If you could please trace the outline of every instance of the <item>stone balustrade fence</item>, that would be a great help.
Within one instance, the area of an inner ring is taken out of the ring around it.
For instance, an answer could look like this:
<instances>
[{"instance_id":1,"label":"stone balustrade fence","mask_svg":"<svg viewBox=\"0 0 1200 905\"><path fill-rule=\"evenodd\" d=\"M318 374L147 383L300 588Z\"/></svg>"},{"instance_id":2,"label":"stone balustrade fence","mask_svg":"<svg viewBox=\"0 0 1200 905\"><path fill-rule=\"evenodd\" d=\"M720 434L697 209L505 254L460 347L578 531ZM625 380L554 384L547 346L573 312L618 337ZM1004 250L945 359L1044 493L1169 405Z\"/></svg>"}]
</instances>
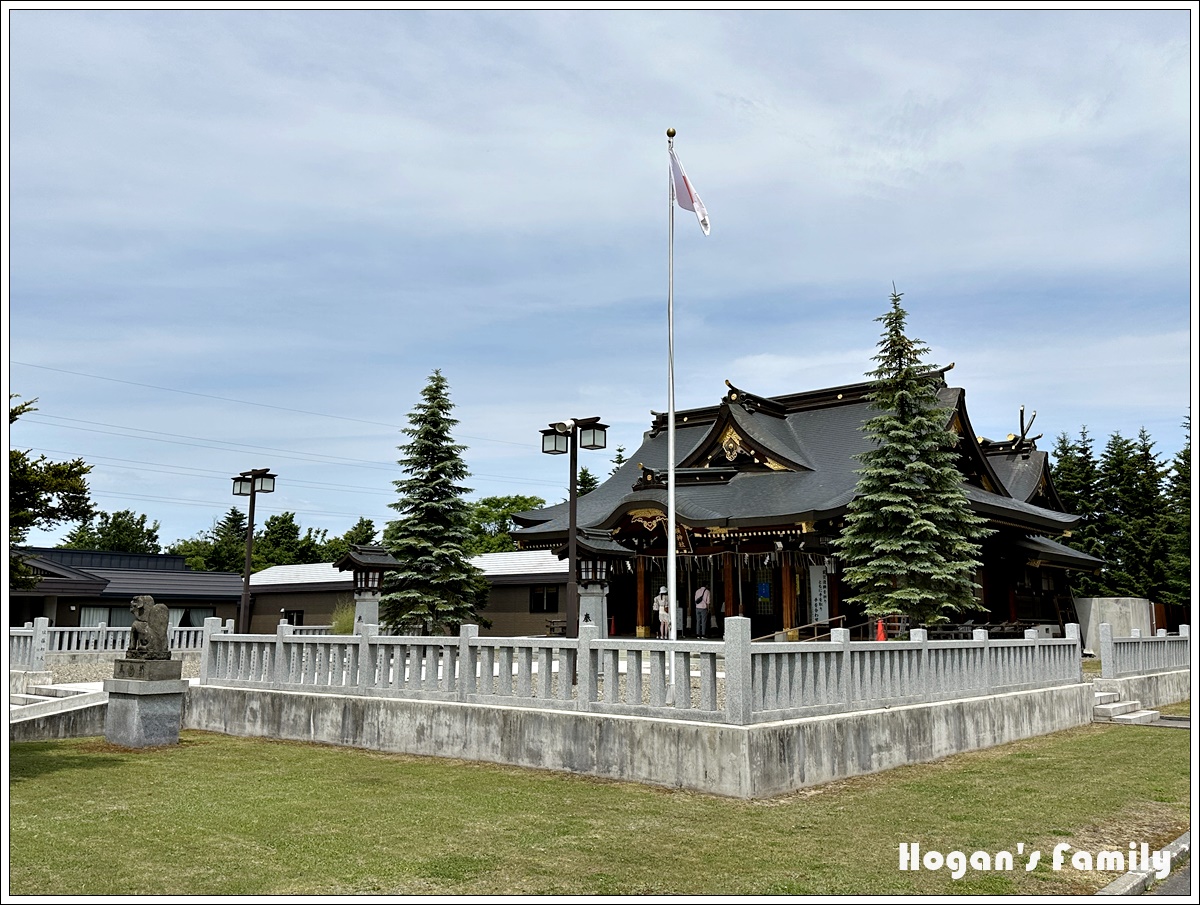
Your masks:
<instances>
[{"instance_id":1,"label":"stone balustrade fence","mask_svg":"<svg viewBox=\"0 0 1200 905\"><path fill-rule=\"evenodd\" d=\"M1168 635L1165 629L1159 629L1154 637L1142 637L1139 628L1132 629L1132 638L1113 638L1112 625L1103 622L1100 626L1100 644L1101 676L1105 679L1147 675L1190 668L1190 627L1182 624L1177 635Z\"/></svg>"},{"instance_id":2,"label":"stone balustrade fence","mask_svg":"<svg viewBox=\"0 0 1200 905\"><path fill-rule=\"evenodd\" d=\"M381 636L374 625L353 636L300 635L293 626L280 625L275 635L218 634L219 620L209 620L200 672L200 684L287 690L320 690L349 694L676 718L742 724L1052 687L1082 682L1079 626L1070 624L1063 639L1039 638L1034 630L1017 640L993 640L981 629L970 640L930 641L925 630L913 630L909 641L851 642L848 630L834 629L830 642L750 643L750 619L730 617L722 641L675 641L600 639L596 626L582 625L579 639L479 637L477 626L464 625L458 636Z\"/></svg>"},{"instance_id":3,"label":"stone balustrade fence","mask_svg":"<svg viewBox=\"0 0 1200 905\"><path fill-rule=\"evenodd\" d=\"M88 627L51 627L47 618L40 617L22 628L9 628L10 669L41 671L47 669L47 658L56 654L95 653L116 655L129 648L131 627L112 627L104 624ZM168 646L173 652L200 651L204 644L205 628L175 627L168 631ZM223 627L227 631L232 631L232 620Z\"/></svg>"}]
</instances>

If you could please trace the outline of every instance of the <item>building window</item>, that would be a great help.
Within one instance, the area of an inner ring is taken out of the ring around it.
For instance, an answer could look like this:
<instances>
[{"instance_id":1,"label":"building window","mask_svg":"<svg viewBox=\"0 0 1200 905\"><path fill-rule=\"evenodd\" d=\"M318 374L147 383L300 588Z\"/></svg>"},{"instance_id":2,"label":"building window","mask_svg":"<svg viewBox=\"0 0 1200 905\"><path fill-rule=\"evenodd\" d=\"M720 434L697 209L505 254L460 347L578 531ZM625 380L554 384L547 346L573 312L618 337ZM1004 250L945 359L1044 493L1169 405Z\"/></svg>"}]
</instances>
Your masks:
<instances>
[{"instance_id":1,"label":"building window","mask_svg":"<svg viewBox=\"0 0 1200 905\"><path fill-rule=\"evenodd\" d=\"M304 610L282 610L281 613L283 621L290 625L297 626L303 626L304 622Z\"/></svg>"},{"instance_id":2,"label":"building window","mask_svg":"<svg viewBox=\"0 0 1200 905\"><path fill-rule=\"evenodd\" d=\"M530 586L530 613L557 613L559 609L559 588L555 585Z\"/></svg>"}]
</instances>

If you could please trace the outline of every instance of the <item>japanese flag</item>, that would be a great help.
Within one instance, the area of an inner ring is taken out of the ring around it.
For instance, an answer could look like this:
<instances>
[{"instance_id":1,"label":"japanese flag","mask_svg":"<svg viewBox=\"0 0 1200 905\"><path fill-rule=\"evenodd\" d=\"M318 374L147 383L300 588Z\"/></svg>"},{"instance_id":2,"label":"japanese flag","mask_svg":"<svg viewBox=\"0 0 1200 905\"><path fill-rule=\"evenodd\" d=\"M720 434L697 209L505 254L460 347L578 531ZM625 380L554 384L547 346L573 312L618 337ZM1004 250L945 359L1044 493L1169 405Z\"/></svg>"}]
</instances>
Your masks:
<instances>
[{"instance_id":1,"label":"japanese flag","mask_svg":"<svg viewBox=\"0 0 1200 905\"><path fill-rule=\"evenodd\" d=\"M671 183L673 200L683 209L693 211L696 215L703 233L707 236L710 232L710 221L704 205L684 171L673 148L669 148L669 152L672 178Z\"/></svg>"}]
</instances>

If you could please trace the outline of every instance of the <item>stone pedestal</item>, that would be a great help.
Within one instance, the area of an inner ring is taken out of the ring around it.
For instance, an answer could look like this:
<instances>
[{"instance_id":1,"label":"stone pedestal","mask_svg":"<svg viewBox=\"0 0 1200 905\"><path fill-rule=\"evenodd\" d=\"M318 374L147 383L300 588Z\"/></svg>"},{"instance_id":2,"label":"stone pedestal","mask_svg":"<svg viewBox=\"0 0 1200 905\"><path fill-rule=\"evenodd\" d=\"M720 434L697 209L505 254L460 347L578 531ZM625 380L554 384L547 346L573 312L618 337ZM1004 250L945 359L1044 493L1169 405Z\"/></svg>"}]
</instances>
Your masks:
<instances>
[{"instance_id":1,"label":"stone pedestal","mask_svg":"<svg viewBox=\"0 0 1200 905\"><path fill-rule=\"evenodd\" d=\"M375 593L361 593L355 595L355 633L360 632L360 625L379 625L379 605L380 595Z\"/></svg>"},{"instance_id":2,"label":"stone pedestal","mask_svg":"<svg viewBox=\"0 0 1200 905\"><path fill-rule=\"evenodd\" d=\"M609 627L607 617L607 599L606 584L588 583L579 585L579 611L580 627L589 624L595 625L600 631L600 638L609 638Z\"/></svg>"},{"instance_id":3,"label":"stone pedestal","mask_svg":"<svg viewBox=\"0 0 1200 905\"><path fill-rule=\"evenodd\" d=\"M181 679L182 660L118 660L115 664L115 678L105 681L103 687L108 694L105 722L105 739L112 744L133 748L178 744L182 719L183 700L189 683Z\"/></svg>"}]
</instances>

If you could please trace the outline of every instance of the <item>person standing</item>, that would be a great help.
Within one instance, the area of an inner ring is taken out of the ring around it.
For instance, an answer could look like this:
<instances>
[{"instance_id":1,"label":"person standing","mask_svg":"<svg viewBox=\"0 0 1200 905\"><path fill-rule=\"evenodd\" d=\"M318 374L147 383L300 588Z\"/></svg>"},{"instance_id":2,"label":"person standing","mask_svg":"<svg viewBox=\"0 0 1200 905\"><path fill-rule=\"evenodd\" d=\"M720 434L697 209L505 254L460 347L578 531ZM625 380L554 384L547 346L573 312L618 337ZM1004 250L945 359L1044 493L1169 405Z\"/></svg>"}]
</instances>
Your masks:
<instances>
[{"instance_id":1,"label":"person standing","mask_svg":"<svg viewBox=\"0 0 1200 905\"><path fill-rule=\"evenodd\" d=\"M695 632L697 638L708 638L708 618L711 601L711 595L706 583L701 583L694 597L695 615Z\"/></svg>"},{"instance_id":2,"label":"person standing","mask_svg":"<svg viewBox=\"0 0 1200 905\"><path fill-rule=\"evenodd\" d=\"M670 607L667 587L660 587L660 591L654 601L658 615L659 623L659 640L665 640L669 639L670 633Z\"/></svg>"}]
</instances>

